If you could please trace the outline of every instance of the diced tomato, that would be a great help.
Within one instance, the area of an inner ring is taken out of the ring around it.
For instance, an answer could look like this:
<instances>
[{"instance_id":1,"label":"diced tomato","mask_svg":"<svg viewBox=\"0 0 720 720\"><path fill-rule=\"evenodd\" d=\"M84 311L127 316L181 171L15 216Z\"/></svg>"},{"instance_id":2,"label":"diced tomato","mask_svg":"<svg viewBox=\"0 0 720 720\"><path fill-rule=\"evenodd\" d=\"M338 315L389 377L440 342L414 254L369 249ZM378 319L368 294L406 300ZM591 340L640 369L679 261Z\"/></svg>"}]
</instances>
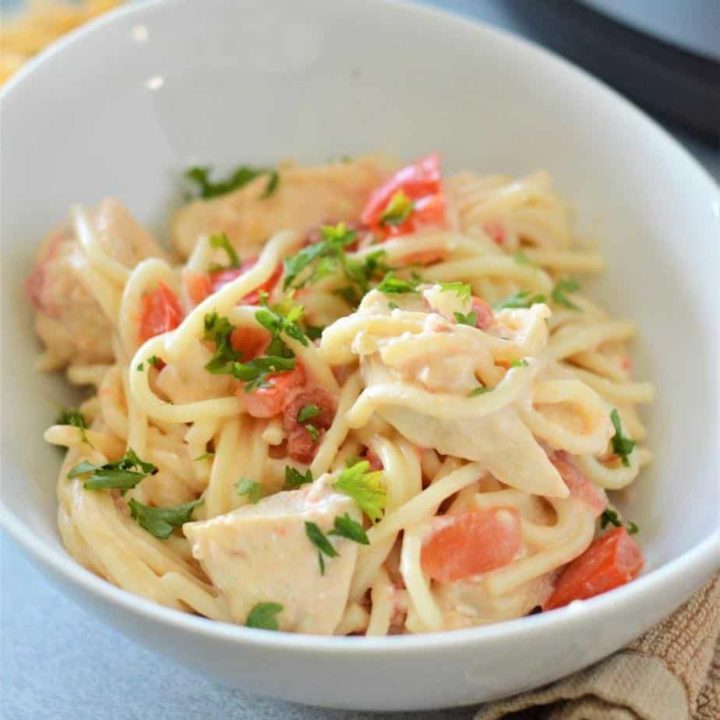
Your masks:
<instances>
[{"instance_id":1,"label":"diced tomato","mask_svg":"<svg viewBox=\"0 0 720 720\"><path fill-rule=\"evenodd\" d=\"M241 385L237 393L245 398L247 412L252 416L258 418L271 418L281 413L290 393L305 383L305 372L300 364L297 362L294 370L277 373L268 376L266 387L261 387L249 393L245 393Z\"/></svg>"},{"instance_id":2,"label":"diced tomato","mask_svg":"<svg viewBox=\"0 0 720 720\"><path fill-rule=\"evenodd\" d=\"M391 177L371 194L362 212L361 219L371 230L382 237L403 235L427 227L444 227L446 223L446 209L440 179L439 158L437 154L431 154L400 170ZM380 219L394 195L401 191L412 201L414 206L407 219L399 225L384 224Z\"/></svg>"},{"instance_id":3,"label":"diced tomato","mask_svg":"<svg viewBox=\"0 0 720 720\"><path fill-rule=\"evenodd\" d=\"M230 339L231 345L233 349L240 354L243 362L247 362L258 357L265 351L271 340L270 334L262 328L255 326L236 327L232 332Z\"/></svg>"},{"instance_id":4,"label":"diced tomato","mask_svg":"<svg viewBox=\"0 0 720 720\"><path fill-rule=\"evenodd\" d=\"M189 297L196 306L207 297L213 294L252 268L256 264L257 258L244 260L240 268L228 268L206 273L186 273L185 281ZM257 288L253 290L241 299L240 304L251 305L258 305L260 297L260 292L269 292L274 288L282 273L282 267L278 266L276 270L268 280Z\"/></svg>"},{"instance_id":5,"label":"diced tomato","mask_svg":"<svg viewBox=\"0 0 720 720\"><path fill-rule=\"evenodd\" d=\"M141 312L139 334L140 341L144 342L150 338L175 329L180 323L183 317L182 309L175 293L161 281L155 290L149 292L144 295L141 302Z\"/></svg>"},{"instance_id":6,"label":"diced tomato","mask_svg":"<svg viewBox=\"0 0 720 720\"><path fill-rule=\"evenodd\" d=\"M551 454L550 459L570 491L571 495L585 501L592 509L597 517L606 509L608 503L607 498L603 491L594 485L577 467L570 456L565 451L558 451Z\"/></svg>"},{"instance_id":7,"label":"diced tomato","mask_svg":"<svg viewBox=\"0 0 720 720\"><path fill-rule=\"evenodd\" d=\"M489 328L494 323L494 313L492 307L484 300L473 295L472 300L472 310L476 315L476 327L482 330Z\"/></svg>"},{"instance_id":8,"label":"diced tomato","mask_svg":"<svg viewBox=\"0 0 720 720\"><path fill-rule=\"evenodd\" d=\"M543 607L545 611L566 605L574 600L584 600L626 584L635 578L641 571L644 561L642 552L625 528L619 527L611 530L595 540L585 552L566 566L559 578L552 594Z\"/></svg>"},{"instance_id":9,"label":"diced tomato","mask_svg":"<svg viewBox=\"0 0 720 720\"><path fill-rule=\"evenodd\" d=\"M432 579L444 582L460 580L507 565L516 557L522 545L520 513L512 507L498 507L442 516L433 519L433 530L423 544L421 558L423 568Z\"/></svg>"},{"instance_id":10,"label":"diced tomato","mask_svg":"<svg viewBox=\"0 0 720 720\"><path fill-rule=\"evenodd\" d=\"M319 432L328 429L332 424L335 413L335 402L332 396L326 391L320 388L304 389L291 396L283 410L283 426L286 432L288 441L288 453L291 458L301 463L311 463L320 441L320 437L315 438L305 425L310 424ZM303 422L298 421L298 415L303 408L310 405L314 405L319 409L319 414Z\"/></svg>"},{"instance_id":11,"label":"diced tomato","mask_svg":"<svg viewBox=\"0 0 720 720\"><path fill-rule=\"evenodd\" d=\"M483 228L487 234L491 237L496 244L503 245L506 240L506 232L504 227L500 223L494 222L489 222L484 224Z\"/></svg>"}]
</instances>

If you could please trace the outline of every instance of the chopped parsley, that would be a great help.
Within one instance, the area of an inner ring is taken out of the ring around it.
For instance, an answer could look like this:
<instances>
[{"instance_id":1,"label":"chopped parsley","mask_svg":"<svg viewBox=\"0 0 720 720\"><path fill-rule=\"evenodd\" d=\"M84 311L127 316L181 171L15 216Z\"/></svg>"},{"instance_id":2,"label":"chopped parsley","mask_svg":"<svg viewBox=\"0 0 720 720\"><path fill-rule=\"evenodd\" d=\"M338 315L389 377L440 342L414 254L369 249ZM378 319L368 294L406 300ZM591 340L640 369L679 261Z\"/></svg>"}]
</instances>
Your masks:
<instances>
[{"instance_id":1,"label":"chopped parsley","mask_svg":"<svg viewBox=\"0 0 720 720\"><path fill-rule=\"evenodd\" d=\"M250 503L254 504L258 503L262 495L262 484L249 478L240 478L234 485L236 493L241 496L246 495Z\"/></svg>"},{"instance_id":2,"label":"chopped parsley","mask_svg":"<svg viewBox=\"0 0 720 720\"><path fill-rule=\"evenodd\" d=\"M621 460L623 466L630 467L629 456L632 452L636 443L631 439L623 435L620 417L617 409L613 409L610 414L611 421L615 430L615 433L611 440L613 451Z\"/></svg>"},{"instance_id":3,"label":"chopped parsley","mask_svg":"<svg viewBox=\"0 0 720 720\"><path fill-rule=\"evenodd\" d=\"M568 278L559 280L553 289L551 294L551 298L554 303L562 305L573 310L580 311L580 308L573 302L569 299L566 293L570 292L574 292L580 289L580 284L575 280L571 278Z\"/></svg>"},{"instance_id":4,"label":"chopped parsley","mask_svg":"<svg viewBox=\"0 0 720 720\"><path fill-rule=\"evenodd\" d=\"M203 503L203 498L197 500L171 507L151 507L131 498L129 505L132 518L136 520L140 526L154 536L160 539L166 539L172 534L173 528L179 528L185 523L190 521L194 509Z\"/></svg>"},{"instance_id":5,"label":"chopped parsley","mask_svg":"<svg viewBox=\"0 0 720 720\"><path fill-rule=\"evenodd\" d=\"M384 210L379 218L379 224L383 226L398 226L403 224L409 217L414 209L414 202L407 196L402 189L393 194Z\"/></svg>"},{"instance_id":6,"label":"chopped parsley","mask_svg":"<svg viewBox=\"0 0 720 720\"><path fill-rule=\"evenodd\" d=\"M527 367L529 364L527 360L525 359L515 359L513 360L512 360L509 366L510 368L514 368Z\"/></svg>"},{"instance_id":7,"label":"chopped parsley","mask_svg":"<svg viewBox=\"0 0 720 720\"><path fill-rule=\"evenodd\" d=\"M244 165L238 167L226 177L217 181L211 180L212 166L195 166L188 169L185 173L185 177L196 186L197 197L208 199L218 197L243 187L257 177L269 171Z\"/></svg>"},{"instance_id":8,"label":"chopped parsley","mask_svg":"<svg viewBox=\"0 0 720 720\"><path fill-rule=\"evenodd\" d=\"M276 631L279 629L276 617L284 609L281 604L273 602L262 602L255 605L251 610L246 619L245 623L246 627Z\"/></svg>"},{"instance_id":9,"label":"chopped parsley","mask_svg":"<svg viewBox=\"0 0 720 720\"><path fill-rule=\"evenodd\" d=\"M399 278L397 278L391 270L383 279L376 289L385 294L404 294L417 292L420 281L416 279L407 280Z\"/></svg>"},{"instance_id":10,"label":"chopped parsley","mask_svg":"<svg viewBox=\"0 0 720 720\"><path fill-rule=\"evenodd\" d=\"M318 558L321 574L325 573L325 563L323 555L331 558L338 556L338 553L332 545L326 536L316 523L309 521L305 521L305 526L306 534L308 538L318 550Z\"/></svg>"},{"instance_id":11,"label":"chopped parsley","mask_svg":"<svg viewBox=\"0 0 720 720\"><path fill-rule=\"evenodd\" d=\"M228 257L230 268L238 268L241 266L240 259L236 251L232 245L226 233L223 232L218 234L214 234L209 237L209 243L212 248L224 250Z\"/></svg>"},{"instance_id":12,"label":"chopped parsley","mask_svg":"<svg viewBox=\"0 0 720 720\"><path fill-rule=\"evenodd\" d=\"M491 391L492 389L485 386L481 385L468 393L467 397L475 397L486 393Z\"/></svg>"},{"instance_id":13,"label":"chopped parsley","mask_svg":"<svg viewBox=\"0 0 720 720\"><path fill-rule=\"evenodd\" d=\"M303 425L310 435L313 441L317 441L320 436L320 431L316 426L311 423L306 423L308 424Z\"/></svg>"},{"instance_id":14,"label":"chopped parsley","mask_svg":"<svg viewBox=\"0 0 720 720\"><path fill-rule=\"evenodd\" d=\"M381 519L387 500L387 489L382 481L383 471L370 471L370 465L367 460L356 462L339 473L338 479L333 483L333 487L354 499L362 511L374 522Z\"/></svg>"},{"instance_id":15,"label":"chopped parsley","mask_svg":"<svg viewBox=\"0 0 720 720\"><path fill-rule=\"evenodd\" d=\"M477 314L474 310L466 314L465 314L456 311L453 314L457 324L461 324L473 327L477 327Z\"/></svg>"},{"instance_id":16,"label":"chopped parsley","mask_svg":"<svg viewBox=\"0 0 720 720\"><path fill-rule=\"evenodd\" d=\"M282 349L280 337L282 333L308 347L309 341L303 330L297 321L302 317L304 310L303 305L279 304L271 308L266 306L256 311L255 316L256 320L271 333L273 340L268 350L269 354L281 354Z\"/></svg>"},{"instance_id":17,"label":"chopped parsley","mask_svg":"<svg viewBox=\"0 0 720 720\"><path fill-rule=\"evenodd\" d=\"M494 310L528 308L535 304L546 302L546 296L542 294L532 294L526 290L520 290L515 293L493 304Z\"/></svg>"},{"instance_id":18,"label":"chopped parsley","mask_svg":"<svg viewBox=\"0 0 720 720\"><path fill-rule=\"evenodd\" d=\"M119 489L124 492L136 486L141 480L150 475L156 474L159 470L151 463L142 461L132 449L128 449L124 457L118 461L97 466L85 461L80 463L72 468L67 475L68 479L82 478L84 488L93 490L108 489Z\"/></svg>"},{"instance_id":19,"label":"chopped parsley","mask_svg":"<svg viewBox=\"0 0 720 720\"><path fill-rule=\"evenodd\" d=\"M75 427L79 429L82 441L92 447L92 445L87 437L86 430L89 428L87 422L81 412L76 409L63 409L54 423L58 425L66 425Z\"/></svg>"},{"instance_id":20,"label":"chopped parsley","mask_svg":"<svg viewBox=\"0 0 720 720\"><path fill-rule=\"evenodd\" d=\"M151 355L147 360L148 363L154 367L158 369L162 368L163 363L162 359L161 359L155 355Z\"/></svg>"},{"instance_id":21,"label":"chopped parsley","mask_svg":"<svg viewBox=\"0 0 720 720\"><path fill-rule=\"evenodd\" d=\"M526 253L522 251L517 251L519 252L514 253L513 258L518 264L525 265L534 266L534 264L529 258Z\"/></svg>"},{"instance_id":22,"label":"chopped parsley","mask_svg":"<svg viewBox=\"0 0 720 720\"><path fill-rule=\"evenodd\" d=\"M317 405L313 404L309 404L301 407L297 415L297 419L299 423L304 423L309 420L320 415L322 411Z\"/></svg>"},{"instance_id":23,"label":"chopped parsley","mask_svg":"<svg viewBox=\"0 0 720 720\"><path fill-rule=\"evenodd\" d=\"M309 484L313 482L313 478L310 470L308 468L305 473L302 473L294 467L288 465L285 469L285 478L284 489L295 489L305 484Z\"/></svg>"},{"instance_id":24,"label":"chopped parsley","mask_svg":"<svg viewBox=\"0 0 720 720\"><path fill-rule=\"evenodd\" d=\"M363 545L369 545L370 543L366 533L362 525L350 517L347 512L342 516L337 516L334 521L334 529L327 534L334 535L343 537Z\"/></svg>"},{"instance_id":25,"label":"chopped parsley","mask_svg":"<svg viewBox=\"0 0 720 720\"><path fill-rule=\"evenodd\" d=\"M194 457L194 461L210 460L214 458L215 454L214 452L210 451L209 451L195 458Z\"/></svg>"},{"instance_id":26,"label":"chopped parsley","mask_svg":"<svg viewBox=\"0 0 720 720\"><path fill-rule=\"evenodd\" d=\"M273 195L276 192L280 182L280 177L279 173L275 169L269 173L267 182L265 188L263 192L260 196L260 199L266 199Z\"/></svg>"},{"instance_id":27,"label":"chopped parsley","mask_svg":"<svg viewBox=\"0 0 720 720\"><path fill-rule=\"evenodd\" d=\"M616 527L623 527L623 522L618 512L608 506L603 512L600 518L600 523L601 529L605 529L609 525ZM633 535L639 531L638 525L633 522L627 522L626 526L628 534Z\"/></svg>"},{"instance_id":28,"label":"chopped parsley","mask_svg":"<svg viewBox=\"0 0 720 720\"><path fill-rule=\"evenodd\" d=\"M454 281L452 282L440 282L439 284L442 292L454 292L458 298L464 301L470 299L472 291L471 285L469 283L465 283L458 281Z\"/></svg>"},{"instance_id":29,"label":"chopped parsley","mask_svg":"<svg viewBox=\"0 0 720 720\"><path fill-rule=\"evenodd\" d=\"M321 335L325 328L325 326L310 325L305 325L305 333L310 340L315 340L320 339Z\"/></svg>"},{"instance_id":30,"label":"chopped parsley","mask_svg":"<svg viewBox=\"0 0 720 720\"><path fill-rule=\"evenodd\" d=\"M399 305L394 301L390 301L388 304L389 309L393 310L398 309L399 309Z\"/></svg>"}]
</instances>

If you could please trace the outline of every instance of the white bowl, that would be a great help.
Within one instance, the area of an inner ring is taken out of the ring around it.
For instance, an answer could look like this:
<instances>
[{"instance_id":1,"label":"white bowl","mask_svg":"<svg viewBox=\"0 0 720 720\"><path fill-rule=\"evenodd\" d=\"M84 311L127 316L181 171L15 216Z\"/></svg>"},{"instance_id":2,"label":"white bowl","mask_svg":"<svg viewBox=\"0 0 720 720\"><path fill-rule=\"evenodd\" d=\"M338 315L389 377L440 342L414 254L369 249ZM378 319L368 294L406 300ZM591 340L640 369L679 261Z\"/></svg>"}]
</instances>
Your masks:
<instances>
[{"instance_id":1,"label":"white bowl","mask_svg":"<svg viewBox=\"0 0 720 720\"><path fill-rule=\"evenodd\" d=\"M553 55L509 35L425 8L383 2L170 0L129 7L58 44L9 84L3 97L2 216L3 475L2 526L67 592L121 630L174 659L247 690L305 703L364 709L423 709L488 700L546 683L606 656L671 612L718 567L717 337L718 333L718 196L715 184L665 132L613 92ZM59 377L40 376L32 369L37 350L22 286L39 239L77 201L89 203L113 193L154 228L164 218L181 170L198 160L227 166L240 161L269 162L290 155L319 160L373 149L389 150L410 158L437 148L448 168L525 173L541 166L550 170L583 219L595 221L610 268L595 290L612 310L639 322L638 373L656 382L659 398L648 414L655 462L634 487L627 511L639 524L648 567L638 581L578 606L491 626L434 635L379 638L323 638L256 631L182 614L129 595L79 567L63 549L56 528L55 483L60 457L40 436L69 392Z\"/></svg>"}]
</instances>

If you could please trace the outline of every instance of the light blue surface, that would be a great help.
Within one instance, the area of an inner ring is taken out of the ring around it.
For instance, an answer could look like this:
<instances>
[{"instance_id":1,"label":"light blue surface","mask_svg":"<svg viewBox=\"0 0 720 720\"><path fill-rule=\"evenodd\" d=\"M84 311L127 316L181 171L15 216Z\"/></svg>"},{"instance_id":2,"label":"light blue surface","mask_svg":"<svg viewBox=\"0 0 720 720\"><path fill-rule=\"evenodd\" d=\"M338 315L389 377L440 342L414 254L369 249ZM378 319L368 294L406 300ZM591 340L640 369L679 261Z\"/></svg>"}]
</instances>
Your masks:
<instances>
[{"instance_id":1,"label":"light blue surface","mask_svg":"<svg viewBox=\"0 0 720 720\"><path fill-rule=\"evenodd\" d=\"M223 719L244 720L257 718L299 720L360 720L381 717L372 714L321 710L257 698L225 687L177 666L141 648L102 624L57 591L8 540L2 539L0 546L0 719L5 720L217 720ZM513 9L518 6L514 0L429 0L430 4L442 6L529 37L529 32ZM680 140L718 177L718 150L677 132ZM419 720L467 720L475 713L471 708L414 715ZM386 714L382 717L410 717Z\"/></svg>"}]
</instances>

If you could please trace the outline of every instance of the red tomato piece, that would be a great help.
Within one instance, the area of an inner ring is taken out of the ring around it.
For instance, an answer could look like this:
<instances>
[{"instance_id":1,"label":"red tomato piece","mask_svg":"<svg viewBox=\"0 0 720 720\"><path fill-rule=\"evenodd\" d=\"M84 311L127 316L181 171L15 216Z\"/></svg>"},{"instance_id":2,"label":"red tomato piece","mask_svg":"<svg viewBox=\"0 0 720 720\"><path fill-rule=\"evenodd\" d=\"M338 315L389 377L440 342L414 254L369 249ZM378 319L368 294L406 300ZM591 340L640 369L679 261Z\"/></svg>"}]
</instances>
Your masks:
<instances>
[{"instance_id":1,"label":"red tomato piece","mask_svg":"<svg viewBox=\"0 0 720 720\"><path fill-rule=\"evenodd\" d=\"M155 290L149 292L144 295L141 302L141 312L139 334L141 342L176 328L180 323L183 317L182 309L175 293L161 281Z\"/></svg>"},{"instance_id":2,"label":"red tomato piece","mask_svg":"<svg viewBox=\"0 0 720 720\"><path fill-rule=\"evenodd\" d=\"M271 339L270 334L262 328L253 326L235 328L232 332L230 338L231 346L236 352L240 353L242 362L247 362L263 354L263 353L270 343Z\"/></svg>"},{"instance_id":3,"label":"red tomato piece","mask_svg":"<svg viewBox=\"0 0 720 720\"><path fill-rule=\"evenodd\" d=\"M257 389L245 394L243 386L238 389L238 395L245 397L246 409L251 416L258 418L271 418L281 413L290 393L305 383L305 373L301 365L296 363L295 369L269 375L267 381L269 385Z\"/></svg>"},{"instance_id":4,"label":"red tomato piece","mask_svg":"<svg viewBox=\"0 0 720 720\"><path fill-rule=\"evenodd\" d=\"M228 268L214 271L210 273L185 273L185 283L190 298L195 306L252 268L258 260L254 258L243 262L240 268ZM261 291L269 293L275 286L282 274L282 267L280 265L268 280L257 288L253 290L241 299L240 304L251 305L258 305Z\"/></svg>"},{"instance_id":5,"label":"red tomato piece","mask_svg":"<svg viewBox=\"0 0 720 720\"><path fill-rule=\"evenodd\" d=\"M520 513L514 508L508 507L487 508L457 514L441 516L433 520L433 530L423 544L421 558L423 568L432 579L442 582L454 581L470 577L507 565L517 556L522 544Z\"/></svg>"},{"instance_id":6,"label":"red tomato piece","mask_svg":"<svg viewBox=\"0 0 720 720\"><path fill-rule=\"evenodd\" d=\"M585 552L566 566L559 578L552 594L543 607L545 611L566 605L574 600L584 600L626 584L638 576L644 562L642 552L625 528L619 527L611 530L595 540Z\"/></svg>"},{"instance_id":7,"label":"red tomato piece","mask_svg":"<svg viewBox=\"0 0 720 720\"><path fill-rule=\"evenodd\" d=\"M371 194L362 212L361 219L371 230L382 237L395 236L410 233L425 227L443 227L446 223L445 202L442 193L438 154L431 154L398 171ZM393 196L402 191L413 203L413 208L406 220L399 225L382 224L381 218Z\"/></svg>"},{"instance_id":8,"label":"red tomato piece","mask_svg":"<svg viewBox=\"0 0 720 720\"><path fill-rule=\"evenodd\" d=\"M484 224L483 228L495 243L502 246L506 240L506 231L502 224L495 222L489 222Z\"/></svg>"},{"instance_id":9,"label":"red tomato piece","mask_svg":"<svg viewBox=\"0 0 720 720\"><path fill-rule=\"evenodd\" d=\"M577 467L569 454L563 451L556 451L550 455L550 460L556 468L570 491L571 495L580 499L588 504L598 517L606 508L608 503L607 498L602 490L594 485Z\"/></svg>"},{"instance_id":10,"label":"red tomato piece","mask_svg":"<svg viewBox=\"0 0 720 720\"><path fill-rule=\"evenodd\" d=\"M320 437L315 438L305 425L310 424L318 431L326 430L332 425L336 408L334 399L328 392L320 388L313 388L300 391L290 397L283 410L283 426L286 432L288 440L288 453L291 458L301 463L311 463L320 441ZM297 417L303 408L314 404L320 412L316 415L302 422Z\"/></svg>"},{"instance_id":11,"label":"red tomato piece","mask_svg":"<svg viewBox=\"0 0 720 720\"><path fill-rule=\"evenodd\" d=\"M484 331L494 323L494 313L492 307L486 301L475 296L472 296L472 310L476 315L476 327Z\"/></svg>"},{"instance_id":12,"label":"red tomato piece","mask_svg":"<svg viewBox=\"0 0 720 720\"><path fill-rule=\"evenodd\" d=\"M193 305L198 305L213 292L212 282L210 276L206 273L199 273L188 271L183 272L183 278L188 297L192 301Z\"/></svg>"}]
</instances>

